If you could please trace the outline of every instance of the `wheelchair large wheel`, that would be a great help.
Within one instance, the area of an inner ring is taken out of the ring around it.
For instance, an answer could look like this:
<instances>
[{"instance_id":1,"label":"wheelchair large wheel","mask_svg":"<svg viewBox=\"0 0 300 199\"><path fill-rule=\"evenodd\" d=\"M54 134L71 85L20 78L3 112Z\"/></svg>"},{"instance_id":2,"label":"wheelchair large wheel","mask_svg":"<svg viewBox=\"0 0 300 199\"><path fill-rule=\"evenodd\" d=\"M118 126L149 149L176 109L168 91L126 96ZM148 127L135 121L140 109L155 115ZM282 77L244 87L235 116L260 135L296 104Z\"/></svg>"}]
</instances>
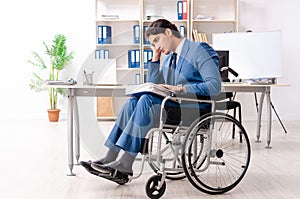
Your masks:
<instances>
[{"instance_id":1,"label":"wheelchair large wheel","mask_svg":"<svg viewBox=\"0 0 300 199\"><path fill-rule=\"evenodd\" d=\"M195 121L188 130L183 148L182 160L185 173L188 179L194 187L205 193L212 194L219 194L224 193L234 188L243 178L249 166L251 150L249 140L245 130L241 124L241 123L229 115L221 113L210 113L205 115L204 115ZM235 133L236 138L233 138L232 133Z\"/></svg>"},{"instance_id":2,"label":"wheelchair large wheel","mask_svg":"<svg viewBox=\"0 0 300 199\"><path fill-rule=\"evenodd\" d=\"M182 167L181 154L176 156L176 154L174 154L174 147L172 144L172 134L170 133L163 132L162 135L160 143L161 143L161 146L158 150L159 136L159 131L154 131L152 135L149 139L148 150L149 158L148 160L149 164L153 171L157 173L160 169L160 165L157 161L156 156L160 153L162 158L167 159L169 159L165 161L165 169L167 169L166 174L166 178L172 180L178 180L182 179L186 177Z\"/></svg>"}]
</instances>

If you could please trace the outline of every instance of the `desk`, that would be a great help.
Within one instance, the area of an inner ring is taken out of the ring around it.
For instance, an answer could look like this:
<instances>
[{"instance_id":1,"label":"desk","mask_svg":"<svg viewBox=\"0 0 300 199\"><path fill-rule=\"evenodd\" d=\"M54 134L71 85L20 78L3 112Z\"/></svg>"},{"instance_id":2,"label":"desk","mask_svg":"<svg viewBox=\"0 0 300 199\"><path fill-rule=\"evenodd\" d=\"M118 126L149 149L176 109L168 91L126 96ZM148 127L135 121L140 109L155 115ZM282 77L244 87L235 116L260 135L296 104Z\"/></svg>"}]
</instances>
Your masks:
<instances>
[{"instance_id":1,"label":"desk","mask_svg":"<svg viewBox=\"0 0 300 199\"><path fill-rule=\"evenodd\" d=\"M272 86L276 86L273 84L268 84L264 85L262 84L258 85L242 83L222 83L222 92L260 92L261 94L259 102L257 117L256 141L256 142L260 142L260 138L261 122L261 118L263 106L263 102L266 95L267 113L267 144L266 148L271 148L270 144L271 142L271 133L272 121L271 98L270 94Z\"/></svg>"},{"instance_id":2,"label":"desk","mask_svg":"<svg viewBox=\"0 0 300 199\"><path fill-rule=\"evenodd\" d=\"M69 172L68 176L72 176L76 175L72 172L74 164L74 159L73 136L75 136L75 156L78 164L80 153L80 142L79 133L80 135L79 128L78 113L76 97L91 97L95 96L100 97L112 97L110 96L119 97L124 97L125 95L126 86L110 86L106 85L100 86L101 85L95 86L84 86L80 87L74 86L57 86L56 87L68 89L68 110L67 123L68 133L67 137L68 147L68 162ZM75 135L74 132L74 126L75 128Z\"/></svg>"},{"instance_id":3,"label":"desk","mask_svg":"<svg viewBox=\"0 0 300 199\"><path fill-rule=\"evenodd\" d=\"M74 158L73 140L73 136L75 136L75 156L78 163L80 153L79 133L79 128L78 113L77 106L76 97L83 96L88 96L92 97L99 96L105 97L109 96L120 97L124 97L125 93L126 86L98 86L85 86L59 85L52 85L49 87L63 88L68 89L68 113L67 128L68 134L67 138L68 142L68 156L69 176L73 176L76 175L72 172L74 163L73 156ZM256 136L258 143L260 138L261 117L264 98L266 95L267 101L267 121L268 125L267 132L267 148L272 148L270 147L271 139L271 129L272 121L271 104L270 93L272 85L256 85L232 83L222 83L222 92L260 92L261 94L259 104L259 108L257 116L257 123ZM75 135L74 132L74 126L75 128Z\"/></svg>"}]
</instances>

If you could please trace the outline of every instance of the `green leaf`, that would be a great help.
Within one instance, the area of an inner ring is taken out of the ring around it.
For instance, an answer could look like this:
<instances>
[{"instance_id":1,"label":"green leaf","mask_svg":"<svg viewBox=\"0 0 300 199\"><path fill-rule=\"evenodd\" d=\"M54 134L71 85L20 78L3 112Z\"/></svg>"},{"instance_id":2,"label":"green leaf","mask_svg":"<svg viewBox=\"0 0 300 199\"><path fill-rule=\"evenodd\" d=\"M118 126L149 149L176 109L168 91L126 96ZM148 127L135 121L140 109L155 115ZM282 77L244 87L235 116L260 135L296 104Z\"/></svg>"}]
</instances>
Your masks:
<instances>
[{"instance_id":1,"label":"green leaf","mask_svg":"<svg viewBox=\"0 0 300 199\"><path fill-rule=\"evenodd\" d=\"M52 41L51 45L47 45L44 41L42 45L46 48L44 52L48 59L44 60L37 52L32 52L33 59L27 61L32 65L37 67L42 70L48 69L48 80L59 80L59 72L69 65L73 58L74 53L73 51L68 53L66 43L66 37L62 34L57 34ZM45 80L35 73L34 72L29 85L31 89L37 92L46 91L48 90L49 96L49 100L51 109L55 109L57 104L57 97L58 93L64 96L68 95L67 94L67 90L65 89L51 88L47 88L44 84Z\"/></svg>"}]
</instances>

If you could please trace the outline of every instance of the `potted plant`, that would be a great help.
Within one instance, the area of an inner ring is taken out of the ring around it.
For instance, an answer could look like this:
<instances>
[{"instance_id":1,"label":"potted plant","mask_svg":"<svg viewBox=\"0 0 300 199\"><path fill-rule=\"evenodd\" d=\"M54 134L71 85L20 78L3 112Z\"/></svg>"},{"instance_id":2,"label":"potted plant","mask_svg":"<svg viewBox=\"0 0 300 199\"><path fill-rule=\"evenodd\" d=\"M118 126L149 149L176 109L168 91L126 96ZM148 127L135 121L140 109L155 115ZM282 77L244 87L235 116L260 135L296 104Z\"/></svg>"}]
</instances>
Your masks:
<instances>
[{"instance_id":1,"label":"potted plant","mask_svg":"<svg viewBox=\"0 0 300 199\"><path fill-rule=\"evenodd\" d=\"M45 86L45 80L55 81L59 80L59 75L61 71L69 65L73 58L74 52L67 52L66 37L62 34L57 34L52 41L51 47L44 42L43 43L45 50L45 54L43 54L43 58L38 52L32 52L33 58L32 60L28 60L29 63L38 68L42 72L38 75L35 71L29 85L31 89L37 92L48 91L49 97L50 107L48 110L49 122L58 122L60 109L57 109L57 100L58 94L66 95L66 90L59 88L52 88ZM53 117L53 115L57 115Z\"/></svg>"}]
</instances>

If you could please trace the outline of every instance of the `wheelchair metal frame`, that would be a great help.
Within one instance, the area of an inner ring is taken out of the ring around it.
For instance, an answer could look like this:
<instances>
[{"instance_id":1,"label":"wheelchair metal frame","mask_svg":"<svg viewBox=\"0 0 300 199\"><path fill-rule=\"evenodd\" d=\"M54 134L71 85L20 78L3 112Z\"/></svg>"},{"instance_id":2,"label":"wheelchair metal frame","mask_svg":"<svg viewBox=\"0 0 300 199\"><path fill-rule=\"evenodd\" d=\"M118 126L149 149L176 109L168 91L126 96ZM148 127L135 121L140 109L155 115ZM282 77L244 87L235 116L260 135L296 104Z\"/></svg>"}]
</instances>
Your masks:
<instances>
[{"instance_id":1,"label":"wheelchair metal frame","mask_svg":"<svg viewBox=\"0 0 300 199\"><path fill-rule=\"evenodd\" d=\"M147 154L143 154L142 159L141 169L139 173L135 173L129 180L136 179L142 175L145 161L147 160L150 165L156 165L153 169L157 174L157 175L150 178L146 186L146 191L149 198L159 198L164 194L166 187L166 178L175 179L180 179L187 177L193 186L203 192L210 194L220 194L228 191L235 187L239 183L246 173L250 160L250 144L246 132L241 123L234 118L227 114L215 112L215 101L211 100L204 100L182 96L167 96L162 100L159 124L159 128L153 128L147 133L146 140L153 138L155 132L158 132L158 140L156 148L157 154L152 154L152 145L150 142L148 147L149 151ZM198 178L199 173L209 170L210 165L226 165L225 161L213 161L210 159L218 156L222 157L224 152L220 149L212 149L213 131L215 119L220 120L225 120L221 122L231 122L240 129L240 143L245 143L245 161L239 170L242 172L235 177L233 173L229 178L237 178L232 184L226 185L229 183L224 181L225 187L221 188L208 181ZM167 100L172 100L176 101L180 104L184 101L203 103L211 103L211 114L206 114L196 119L190 127L180 125L170 125L164 123L163 112L166 106ZM162 149L162 144L164 133L172 134L172 141L167 143ZM165 157L162 154L170 149L173 154L173 158ZM197 143L197 136L195 140L193 140L196 135L200 135L200 138L206 139L206 143ZM207 129L201 130L199 124L201 127L203 121L206 122L204 125L210 124ZM169 169L165 166L166 162L170 162L173 166ZM198 156L197 149L199 144L203 145ZM185 153L185 147L188 147L192 152ZM194 127L198 131L195 133L192 132ZM190 160L192 159L196 160L195 163ZM191 143L187 141L192 139ZM195 164L198 160L200 163ZM202 159L199 155L203 155ZM181 165L179 168L177 164ZM188 146L185 144L191 144ZM167 176L171 174L173 176Z\"/></svg>"}]
</instances>

